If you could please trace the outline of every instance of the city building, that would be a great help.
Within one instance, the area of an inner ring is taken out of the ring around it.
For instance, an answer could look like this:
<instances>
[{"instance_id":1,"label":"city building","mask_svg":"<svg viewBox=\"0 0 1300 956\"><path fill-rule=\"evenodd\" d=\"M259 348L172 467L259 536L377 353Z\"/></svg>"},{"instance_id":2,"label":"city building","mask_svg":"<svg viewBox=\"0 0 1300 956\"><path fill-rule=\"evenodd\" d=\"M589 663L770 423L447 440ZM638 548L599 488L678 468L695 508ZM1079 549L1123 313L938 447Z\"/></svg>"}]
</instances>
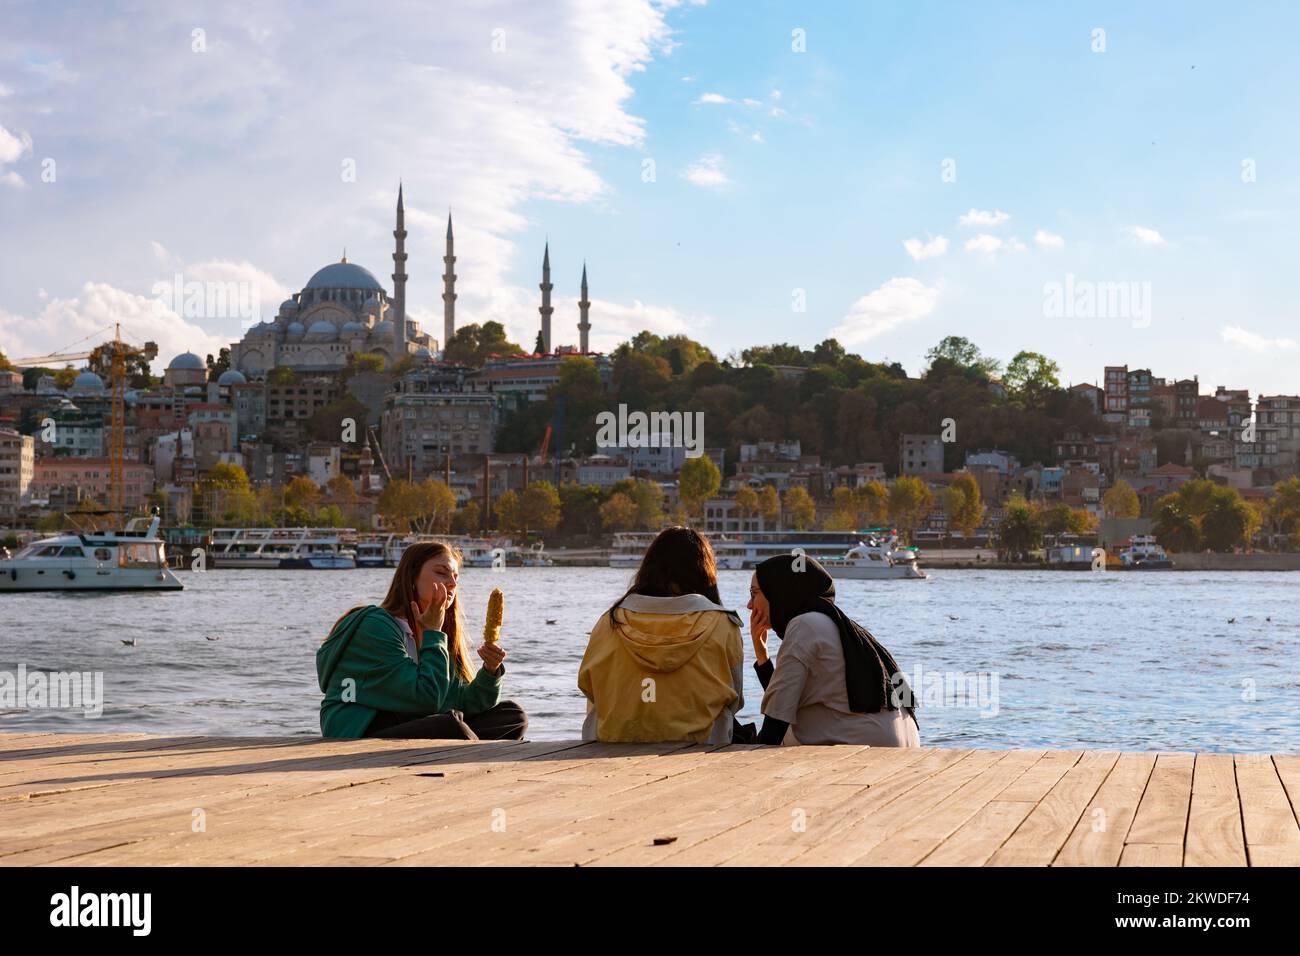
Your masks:
<instances>
[{"instance_id":1,"label":"city building","mask_svg":"<svg viewBox=\"0 0 1300 956\"><path fill-rule=\"evenodd\" d=\"M109 499L110 461L106 458L69 458L47 457L36 459L31 497L46 500L60 492L66 493L69 489L79 489L79 494L70 500L92 499L107 506ZM144 507L154 483L153 465L128 460L124 466L123 505L129 509Z\"/></svg>"},{"instance_id":2,"label":"city building","mask_svg":"<svg viewBox=\"0 0 1300 956\"><path fill-rule=\"evenodd\" d=\"M901 434L900 439L899 470L900 474L909 476L944 473L943 443L940 435L912 434Z\"/></svg>"},{"instance_id":3,"label":"city building","mask_svg":"<svg viewBox=\"0 0 1300 956\"><path fill-rule=\"evenodd\" d=\"M11 522L15 520L20 509L30 502L35 472L35 439L31 436L23 435L14 429L0 429L0 522Z\"/></svg>"}]
</instances>

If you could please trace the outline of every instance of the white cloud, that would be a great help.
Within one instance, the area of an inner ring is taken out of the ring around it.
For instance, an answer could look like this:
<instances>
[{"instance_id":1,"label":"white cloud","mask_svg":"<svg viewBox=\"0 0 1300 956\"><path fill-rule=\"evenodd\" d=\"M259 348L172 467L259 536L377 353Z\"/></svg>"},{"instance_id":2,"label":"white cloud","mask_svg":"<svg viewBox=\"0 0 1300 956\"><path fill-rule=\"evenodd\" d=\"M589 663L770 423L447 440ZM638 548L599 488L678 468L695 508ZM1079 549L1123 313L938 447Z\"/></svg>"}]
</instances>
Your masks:
<instances>
[{"instance_id":1,"label":"white cloud","mask_svg":"<svg viewBox=\"0 0 1300 956\"><path fill-rule=\"evenodd\" d=\"M973 252L994 253L1003 246L1003 239L989 234L980 234L968 240L963 247L966 252Z\"/></svg>"},{"instance_id":2,"label":"white cloud","mask_svg":"<svg viewBox=\"0 0 1300 956\"><path fill-rule=\"evenodd\" d=\"M877 337L901 325L926 317L934 312L942 287L928 287L916 279L908 277L895 277L853 303L843 321L831 331L831 335L847 346L853 347Z\"/></svg>"},{"instance_id":3,"label":"white cloud","mask_svg":"<svg viewBox=\"0 0 1300 956\"><path fill-rule=\"evenodd\" d=\"M903 241L903 245L905 249L913 259L918 261L929 258L934 258L944 255L948 248L948 241L944 236L935 237L924 243L918 238L910 238Z\"/></svg>"},{"instance_id":4,"label":"white cloud","mask_svg":"<svg viewBox=\"0 0 1300 956\"><path fill-rule=\"evenodd\" d=\"M4 84L0 83L0 98L5 98L12 95L13 91L12 88Z\"/></svg>"},{"instance_id":5,"label":"white cloud","mask_svg":"<svg viewBox=\"0 0 1300 956\"><path fill-rule=\"evenodd\" d=\"M218 270L217 264L253 268L272 311L285 283L294 291L347 245L349 257L390 286L394 194L399 176L405 178L410 282L407 302L430 304L435 335L441 331L441 271L447 207L456 212L458 323L486 321L502 301L525 303L521 318L537 323L535 272L542 248L517 244L519 233L546 225L550 202L598 205L612 190L593 165L590 146L640 147L646 122L632 111L633 80L668 49L673 30L665 18L687 12L661 0L574 0L551 10L520 2L486 5L469 0L447 0L445 15L430 21L380 7L359 18L343 0L288 0L283 4L206 11L208 54L191 53L187 14L161 15L131 6L118 20L130 44L103 44L102 26L79 18L38 16L33 6L17 11L10 28L29 48L63 56L76 75L54 59L11 85L35 88L59 126L30 125L31 134L44 143L47 129L69 131L96 148L78 153L78 201L25 226L29 239L0 272L0 302L24 301L38 285L70 302L84 277L147 293L156 274L173 268L150 254L152 240ZM63 234L92 234L112 222L116 243L143 252L105 275L102 251L91 244L44 255ZM582 257L581 232L551 247L552 256ZM506 52L490 56L487 39L506 16ZM214 142L248 158L236 164L212 161ZM371 132L361 137L339 116L372 116ZM340 160L356 160L357 182L340 181ZM300 43L301 23L314 21L312 44ZM357 70L321 70L322 62L356 63ZM302 150L303 129L312 129L313 150ZM383 63L356 51L384 48ZM529 281L514 280L521 255ZM165 159L155 146L166 139ZM121 168L139 173L122 180Z\"/></svg>"},{"instance_id":6,"label":"white cloud","mask_svg":"<svg viewBox=\"0 0 1300 956\"><path fill-rule=\"evenodd\" d=\"M764 104L759 100L748 98L743 98L742 103L746 106L752 108L760 107Z\"/></svg>"},{"instance_id":7,"label":"white cloud","mask_svg":"<svg viewBox=\"0 0 1300 956\"><path fill-rule=\"evenodd\" d=\"M961 216L959 221L961 226L983 226L994 227L1000 225L1010 219L1010 215L1000 210L988 211L973 208Z\"/></svg>"},{"instance_id":8,"label":"white cloud","mask_svg":"<svg viewBox=\"0 0 1300 956\"><path fill-rule=\"evenodd\" d=\"M779 100L782 95L781 91L778 89L773 89L771 93L771 99L775 100Z\"/></svg>"},{"instance_id":9,"label":"white cloud","mask_svg":"<svg viewBox=\"0 0 1300 956\"><path fill-rule=\"evenodd\" d=\"M1027 251L1027 245L1017 237L1011 237L1007 244L1009 249L1014 252L1023 252Z\"/></svg>"},{"instance_id":10,"label":"white cloud","mask_svg":"<svg viewBox=\"0 0 1300 956\"><path fill-rule=\"evenodd\" d=\"M681 175L694 185L709 188L718 188L730 184L730 179L722 168L723 160L719 154L706 154L684 171Z\"/></svg>"},{"instance_id":11,"label":"white cloud","mask_svg":"<svg viewBox=\"0 0 1300 956\"><path fill-rule=\"evenodd\" d=\"M1238 326L1224 326L1221 330L1221 337L1224 342L1255 352L1261 353L1282 350L1288 351L1297 349L1297 340L1283 337L1269 338L1249 331Z\"/></svg>"},{"instance_id":12,"label":"white cloud","mask_svg":"<svg viewBox=\"0 0 1300 956\"><path fill-rule=\"evenodd\" d=\"M10 171L0 175L0 184L15 189L23 189L27 188L27 184L21 175L14 171Z\"/></svg>"},{"instance_id":13,"label":"white cloud","mask_svg":"<svg viewBox=\"0 0 1300 956\"><path fill-rule=\"evenodd\" d=\"M1136 225L1129 227L1128 232L1131 237L1141 245L1152 246L1157 247L1167 245L1166 241L1157 230L1145 227Z\"/></svg>"},{"instance_id":14,"label":"white cloud","mask_svg":"<svg viewBox=\"0 0 1300 956\"><path fill-rule=\"evenodd\" d=\"M136 295L103 283L86 282L76 298L53 298L46 301L40 313L32 317L19 316L0 309L0 337L6 344L6 351L13 356L40 355L64 351L76 344L75 350L86 350L112 337L112 325L118 321L122 324L124 338L133 345L153 340L160 348L154 364L155 371L165 367L174 356L185 351L214 355L230 342L227 337L215 334L195 321L186 320L151 296Z\"/></svg>"},{"instance_id":15,"label":"white cloud","mask_svg":"<svg viewBox=\"0 0 1300 956\"><path fill-rule=\"evenodd\" d=\"M704 104L728 104L732 102L730 99L720 94L709 92L701 95L695 102L697 105Z\"/></svg>"},{"instance_id":16,"label":"white cloud","mask_svg":"<svg viewBox=\"0 0 1300 956\"><path fill-rule=\"evenodd\" d=\"M1043 248L1058 249L1064 247L1064 241L1063 237L1049 232L1043 229L1039 229L1035 234L1034 239L1037 245Z\"/></svg>"},{"instance_id":17,"label":"white cloud","mask_svg":"<svg viewBox=\"0 0 1300 956\"><path fill-rule=\"evenodd\" d=\"M29 134L24 131L11 132L4 127L0 125L0 164L6 164L15 162L23 156L31 152L32 146L32 140Z\"/></svg>"},{"instance_id":18,"label":"white cloud","mask_svg":"<svg viewBox=\"0 0 1300 956\"><path fill-rule=\"evenodd\" d=\"M765 142L760 132L755 131L750 137L752 141L757 143L761 143Z\"/></svg>"},{"instance_id":19,"label":"white cloud","mask_svg":"<svg viewBox=\"0 0 1300 956\"><path fill-rule=\"evenodd\" d=\"M680 77L680 81L684 83L691 83L695 81L695 77L690 75Z\"/></svg>"}]
</instances>

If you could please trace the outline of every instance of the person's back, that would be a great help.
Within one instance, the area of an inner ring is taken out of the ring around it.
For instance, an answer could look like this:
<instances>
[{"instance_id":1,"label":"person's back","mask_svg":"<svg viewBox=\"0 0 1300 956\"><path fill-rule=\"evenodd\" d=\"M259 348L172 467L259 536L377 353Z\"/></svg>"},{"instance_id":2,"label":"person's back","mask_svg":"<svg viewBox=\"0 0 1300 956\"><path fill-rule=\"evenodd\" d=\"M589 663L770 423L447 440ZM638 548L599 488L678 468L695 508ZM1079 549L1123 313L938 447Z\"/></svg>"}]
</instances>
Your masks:
<instances>
[{"instance_id":1,"label":"person's back","mask_svg":"<svg viewBox=\"0 0 1300 956\"><path fill-rule=\"evenodd\" d=\"M594 626L579 670L578 685L589 702L582 737L609 742L650 742L681 741L724 744L731 743L735 712L743 706L742 662L743 656L739 617L721 606L717 586L715 558L707 539L691 528L672 527L662 530L649 545L630 588Z\"/></svg>"},{"instance_id":2,"label":"person's back","mask_svg":"<svg viewBox=\"0 0 1300 956\"><path fill-rule=\"evenodd\" d=\"M700 594L662 597L631 594L595 624L580 668L578 684L590 703L582 737L608 742L648 742L681 741L722 744L731 742L733 714L743 706L742 685L743 652L739 617Z\"/></svg>"}]
</instances>

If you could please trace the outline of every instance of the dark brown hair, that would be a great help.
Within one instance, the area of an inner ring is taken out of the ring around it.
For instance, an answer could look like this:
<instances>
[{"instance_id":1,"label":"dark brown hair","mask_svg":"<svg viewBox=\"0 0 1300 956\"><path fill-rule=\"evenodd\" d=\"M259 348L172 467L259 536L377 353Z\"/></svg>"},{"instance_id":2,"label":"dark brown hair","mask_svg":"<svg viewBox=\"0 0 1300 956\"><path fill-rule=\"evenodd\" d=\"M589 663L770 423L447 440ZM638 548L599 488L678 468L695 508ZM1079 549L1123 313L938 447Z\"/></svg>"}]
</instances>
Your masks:
<instances>
[{"instance_id":1,"label":"dark brown hair","mask_svg":"<svg viewBox=\"0 0 1300 956\"><path fill-rule=\"evenodd\" d=\"M425 564L430 560L446 554L456 561L458 568L462 563L462 556L459 550L444 541L411 543L404 551L394 574L387 594L380 606L393 616L406 620L414 636L418 649L422 640L422 634L417 621L412 618L410 605L417 600L416 582ZM452 669L465 680L473 679L458 589L456 596L447 610L442 630L447 635L448 651Z\"/></svg>"},{"instance_id":2,"label":"dark brown hair","mask_svg":"<svg viewBox=\"0 0 1300 956\"><path fill-rule=\"evenodd\" d=\"M721 604L717 583L716 564L713 551L708 540L692 528L674 526L662 530L648 546L630 588L609 610L611 626L619 627L615 613L628 596L634 594L663 597L690 594L701 594L717 605Z\"/></svg>"}]
</instances>

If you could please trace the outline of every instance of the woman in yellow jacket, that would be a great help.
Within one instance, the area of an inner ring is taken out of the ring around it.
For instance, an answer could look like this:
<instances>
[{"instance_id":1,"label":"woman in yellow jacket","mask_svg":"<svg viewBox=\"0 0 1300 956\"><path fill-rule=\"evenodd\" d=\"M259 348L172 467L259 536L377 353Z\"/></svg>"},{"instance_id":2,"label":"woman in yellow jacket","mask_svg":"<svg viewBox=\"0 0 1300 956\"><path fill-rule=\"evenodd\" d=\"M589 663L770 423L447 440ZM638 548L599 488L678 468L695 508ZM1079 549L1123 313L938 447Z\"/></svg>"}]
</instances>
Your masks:
<instances>
[{"instance_id":1,"label":"woman in yellow jacket","mask_svg":"<svg viewBox=\"0 0 1300 956\"><path fill-rule=\"evenodd\" d=\"M630 590L594 625L580 668L578 685L589 702L582 738L607 742L654 742L677 741L717 744L732 743L734 715L743 705L743 651L739 616L720 605L714 556L708 541L691 528L671 527L659 533L647 549Z\"/></svg>"}]
</instances>

